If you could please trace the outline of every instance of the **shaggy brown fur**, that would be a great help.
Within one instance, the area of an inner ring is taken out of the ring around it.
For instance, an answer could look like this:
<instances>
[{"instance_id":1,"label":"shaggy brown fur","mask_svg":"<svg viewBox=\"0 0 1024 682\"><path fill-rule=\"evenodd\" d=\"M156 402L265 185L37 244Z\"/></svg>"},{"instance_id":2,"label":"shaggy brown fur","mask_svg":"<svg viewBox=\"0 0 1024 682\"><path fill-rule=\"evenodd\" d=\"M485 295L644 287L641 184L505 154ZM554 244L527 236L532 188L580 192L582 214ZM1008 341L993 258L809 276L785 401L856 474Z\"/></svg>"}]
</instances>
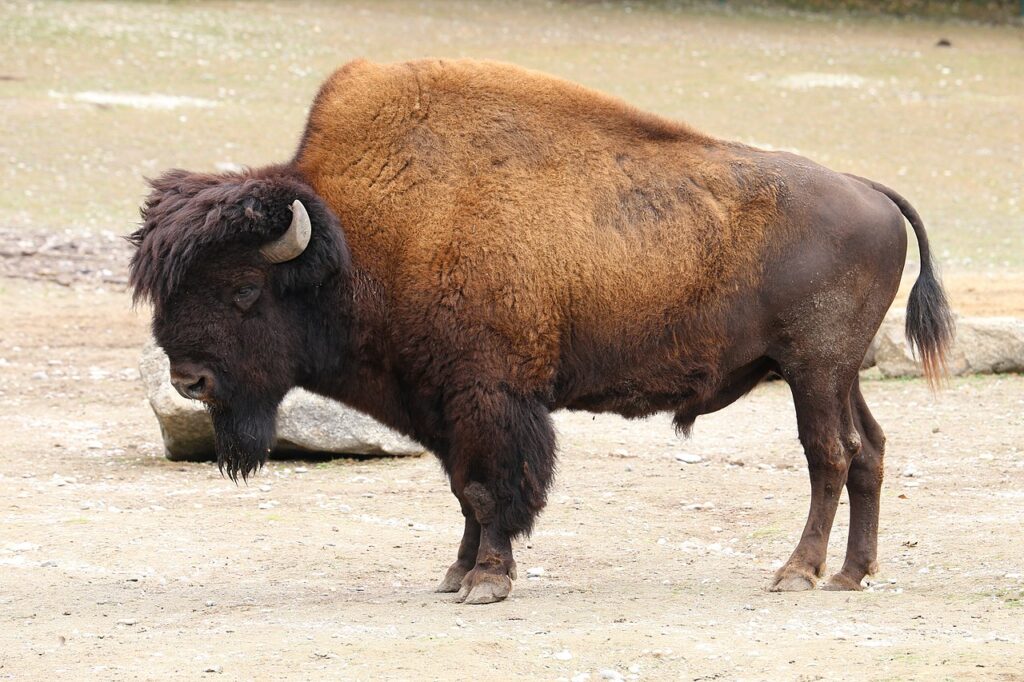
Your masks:
<instances>
[{"instance_id":1,"label":"shaggy brown fur","mask_svg":"<svg viewBox=\"0 0 1024 682\"><path fill-rule=\"evenodd\" d=\"M907 245L902 210L919 236L923 265L907 324L933 376L951 336L948 308L931 266L922 223L905 199L876 183L835 173L800 157L723 142L559 79L496 63L428 61L381 65L359 60L334 73L318 94L296 157L289 165L221 177L172 172L154 183L131 272L136 294L157 301L154 332L172 359L172 371L220 415L221 460L230 474L246 475L261 464L272 440L273 409L290 386L301 385L351 404L419 440L439 455L466 517L463 544L441 587L475 604L505 597L516 574L509 539L530 529L552 480L555 442L549 412L567 407L637 416L671 410L683 432L702 414L723 408L774 370L793 386L799 429L811 472L812 510L797 550L776 576L773 589L806 589L822 574L828 535L844 482L850 490L852 527L846 565L829 586L852 589L874 565L884 439L859 393L856 369L898 286ZM260 260L256 246L283 233L292 199L307 206L314 228L310 247L294 261L273 266Z\"/></svg>"}]
</instances>

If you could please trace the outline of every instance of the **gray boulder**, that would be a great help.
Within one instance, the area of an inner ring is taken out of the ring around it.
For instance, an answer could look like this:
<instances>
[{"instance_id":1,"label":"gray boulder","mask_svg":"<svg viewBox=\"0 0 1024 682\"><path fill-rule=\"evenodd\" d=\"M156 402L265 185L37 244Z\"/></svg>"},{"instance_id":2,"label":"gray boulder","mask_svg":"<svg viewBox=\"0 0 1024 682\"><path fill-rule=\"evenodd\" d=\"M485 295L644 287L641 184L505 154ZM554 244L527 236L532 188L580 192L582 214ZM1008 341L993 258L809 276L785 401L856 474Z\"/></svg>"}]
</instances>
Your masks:
<instances>
[{"instance_id":1,"label":"gray boulder","mask_svg":"<svg viewBox=\"0 0 1024 682\"><path fill-rule=\"evenodd\" d=\"M285 398L280 407L277 420L278 441L274 455L299 452L345 455L420 455L425 451L423 447L382 425L370 417L332 400L318 396L301 389L294 389ZM144 349L140 361L140 371L147 395L161 428L167 458L174 461L209 461L215 459L212 423L202 404L181 397L169 382L169 362L164 352L151 341Z\"/></svg>"},{"instance_id":2,"label":"gray boulder","mask_svg":"<svg viewBox=\"0 0 1024 682\"><path fill-rule=\"evenodd\" d=\"M1024 372L1024 319L1008 317L959 317L957 321L956 339L949 355L949 372L954 375ZM873 343L874 361L883 377L913 377L922 375L921 365L912 355L904 334L904 310L894 310L884 321Z\"/></svg>"}]
</instances>

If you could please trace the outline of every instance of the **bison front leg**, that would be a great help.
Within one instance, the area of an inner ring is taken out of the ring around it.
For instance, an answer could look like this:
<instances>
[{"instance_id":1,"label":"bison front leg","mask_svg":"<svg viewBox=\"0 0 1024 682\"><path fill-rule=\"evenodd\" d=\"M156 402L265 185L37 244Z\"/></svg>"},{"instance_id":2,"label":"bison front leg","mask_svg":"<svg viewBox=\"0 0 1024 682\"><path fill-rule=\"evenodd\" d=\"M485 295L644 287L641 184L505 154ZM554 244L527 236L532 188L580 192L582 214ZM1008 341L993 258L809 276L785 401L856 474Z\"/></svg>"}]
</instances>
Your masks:
<instances>
[{"instance_id":1,"label":"bison front leg","mask_svg":"<svg viewBox=\"0 0 1024 682\"><path fill-rule=\"evenodd\" d=\"M537 515L544 506L554 467L554 433L547 410L538 403L501 392L476 389L454 402L450 413L458 417L453 427L452 451L446 464L452 479L452 486L466 514L466 529L458 558L441 585L445 588L468 564L468 557L473 548L473 531L479 529L474 561L461 578L457 600L470 604L482 604L503 600L509 595L517 575L511 545L512 539L530 532Z\"/></svg>"},{"instance_id":2,"label":"bison front leg","mask_svg":"<svg viewBox=\"0 0 1024 682\"><path fill-rule=\"evenodd\" d=\"M448 593L460 592L464 577L475 567L481 536L481 524L477 521L475 513L457 492L465 519L464 533L460 545L456 561L450 566L441 582L436 589L437 592Z\"/></svg>"},{"instance_id":3,"label":"bison front leg","mask_svg":"<svg viewBox=\"0 0 1024 682\"><path fill-rule=\"evenodd\" d=\"M462 579L457 599L468 604L483 604L503 600L510 594L513 580L517 578L516 565L512 553L510 533L502 529L496 521L496 502L492 493L482 483L472 482L465 487L463 494L470 501L481 529L478 549L474 565Z\"/></svg>"}]
</instances>

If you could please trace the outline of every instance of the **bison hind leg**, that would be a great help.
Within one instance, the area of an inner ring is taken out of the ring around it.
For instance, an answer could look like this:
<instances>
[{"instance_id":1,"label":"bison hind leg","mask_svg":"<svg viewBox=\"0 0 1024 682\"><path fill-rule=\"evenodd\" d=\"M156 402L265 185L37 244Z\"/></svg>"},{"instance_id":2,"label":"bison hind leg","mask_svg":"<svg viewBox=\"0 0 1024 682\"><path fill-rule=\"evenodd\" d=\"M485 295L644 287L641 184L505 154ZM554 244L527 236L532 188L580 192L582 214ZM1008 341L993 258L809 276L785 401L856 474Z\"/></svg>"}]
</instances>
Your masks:
<instances>
[{"instance_id":1,"label":"bison hind leg","mask_svg":"<svg viewBox=\"0 0 1024 682\"><path fill-rule=\"evenodd\" d=\"M877 541L885 441L884 434L868 408L857 381L851 391L850 405L856 427L861 437L862 447L851 463L846 483L850 501L850 527L845 561L841 570L830 578L824 589L833 590L861 590L861 582L864 577L877 571Z\"/></svg>"}]
</instances>

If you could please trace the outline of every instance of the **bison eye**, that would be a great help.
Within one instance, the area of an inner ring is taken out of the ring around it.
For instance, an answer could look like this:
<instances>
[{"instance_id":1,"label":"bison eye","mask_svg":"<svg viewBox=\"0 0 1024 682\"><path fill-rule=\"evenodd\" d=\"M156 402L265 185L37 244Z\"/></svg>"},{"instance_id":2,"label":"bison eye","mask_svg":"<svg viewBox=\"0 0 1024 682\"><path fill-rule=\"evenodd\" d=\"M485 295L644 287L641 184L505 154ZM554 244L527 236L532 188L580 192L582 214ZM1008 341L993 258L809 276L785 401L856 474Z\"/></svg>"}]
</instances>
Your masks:
<instances>
[{"instance_id":1,"label":"bison eye","mask_svg":"<svg viewBox=\"0 0 1024 682\"><path fill-rule=\"evenodd\" d=\"M249 309L255 302L258 298L260 293L260 287L252 284L248 284L240 287L233 293L233 301L238 308L244 311Z\"/></svg>"}]
</instances>

